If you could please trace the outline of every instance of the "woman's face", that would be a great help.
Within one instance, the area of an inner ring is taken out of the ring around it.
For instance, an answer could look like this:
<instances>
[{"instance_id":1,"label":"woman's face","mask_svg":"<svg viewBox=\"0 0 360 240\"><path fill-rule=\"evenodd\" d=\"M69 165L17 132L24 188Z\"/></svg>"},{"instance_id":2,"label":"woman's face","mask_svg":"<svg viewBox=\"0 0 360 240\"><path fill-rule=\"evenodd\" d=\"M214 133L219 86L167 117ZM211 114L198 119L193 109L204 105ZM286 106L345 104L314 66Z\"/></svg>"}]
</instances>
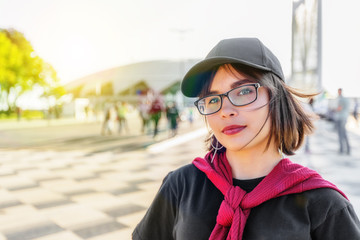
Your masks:
<instances>
[{"instance_id":1,"label":"woman's face","mask_svg":"<svg viewBox=\"0 0 360 240\"><path fill-rule=\"evenodd\" d=\"M226 147L227 151L236 151L264 147L261 149L264 149L268 141L270 129L270 120L268 116L269 108L269 96L265 87L260 87L258 90L258 97L256 101L248 105L239 107L232 104L227 97L223 97L223 103L222 107L218 112L206 116L209 126L210 126L219 142ZM248 84L252 82L244 75L235 71L235 69L230 65L226 65L231 69L231 73L227 67L221 66L216 73L210 88L210 92L213 94L221 94L230 90L243 84Z\"/></svg>"}]
</instances>

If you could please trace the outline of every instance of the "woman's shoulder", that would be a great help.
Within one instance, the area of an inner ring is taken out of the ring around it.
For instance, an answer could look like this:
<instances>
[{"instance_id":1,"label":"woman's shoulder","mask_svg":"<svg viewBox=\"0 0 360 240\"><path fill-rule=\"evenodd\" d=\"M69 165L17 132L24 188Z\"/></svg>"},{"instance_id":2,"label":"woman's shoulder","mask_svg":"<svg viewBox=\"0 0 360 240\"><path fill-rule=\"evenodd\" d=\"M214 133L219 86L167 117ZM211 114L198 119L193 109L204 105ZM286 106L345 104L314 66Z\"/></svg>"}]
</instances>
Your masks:
<instances>
[{"instance_id":1,"label":"woman's shoulder","mask_svg":"<svg viewBox=\"0 0 360 240\"><path fill-rule=\"evenodd\" d=\"M197 179L200 175L204 177L206 175L202 172L191 163L190 163L183 166L182 166L175 170L170 172L166 178L170 180L178 180L182 179L187 180Z\"/></svg>"},{"instance_id":2,"label":"woman's shoulder","mask_svg":"<svg viewBox=\"0 0 360 240\"><path fill-rule=\"evenodd\" d=\"M311 219L315 227L319 226L330 219L344 219L349 217L354 214L354 210L352 205L341 193L334 189L328 188L320 188L303 192L303 196L307 199L307 207L309 214L310 219Z\"/></svg>"},{"instance_id":3,"label":"woman's shoulder","mask_svg":"<svg viewBox=\"0 0 360 240\"><path fill-rule=\"evenodd\" d=\"M298 193L286 195L273 199L268 203L271 205L265 205L263 206L274 208L280 206L285 207L286 211L296 213L302 212L307 214L306 215L315 225L319 225L321 223L326 219L331 216L335 216L348 209L352 209L352 205L342 194L335 190L330 188L318 188Z\"/></svg>"},{"instance_id":4,"label":"woman's shoulder","mask_svg":"<svg viewBox=\"0 0 360 240\"><path fill-rule=\"evenodd\" d=\"M334 189L330 188L317 188L319 189L315 189L303 192L303 194L308 200L309 205L313 205L318 206L316 205L333 209L335 211L346 207L351 204L350 203L340 192Z\"/></svg>"},{"instance_id":5,"label":"woman's shoulder","mask_svg":"<svg viewBox=\"0 0 360 240\"><path fill-rule=\"evenodd\" d=\"M309 214L309 218L311 222L314 233L314 236L320 236L325 239L359 239L360 233L360 222L352 205L341 193L336 190L328 188L321 188L304 192L304 195L309 198L309 206L307 207Z\"/></svg>"},{"instance_id":6,"label":"woman's shoulder","mask_svg":"<svg viewBox=\"0 0 360 240\"><path fill-rule=\"evenodd\" d=\"M207 177L206 174L199 170L195 165L191 164L187 164L169 173L165 178L162 185L163 188L171 189L174 194L178 196L195 195L203 193L205 190L207 195L209 193L213 190L217 190L212 183Z\"/></svg>"}]
</instances>

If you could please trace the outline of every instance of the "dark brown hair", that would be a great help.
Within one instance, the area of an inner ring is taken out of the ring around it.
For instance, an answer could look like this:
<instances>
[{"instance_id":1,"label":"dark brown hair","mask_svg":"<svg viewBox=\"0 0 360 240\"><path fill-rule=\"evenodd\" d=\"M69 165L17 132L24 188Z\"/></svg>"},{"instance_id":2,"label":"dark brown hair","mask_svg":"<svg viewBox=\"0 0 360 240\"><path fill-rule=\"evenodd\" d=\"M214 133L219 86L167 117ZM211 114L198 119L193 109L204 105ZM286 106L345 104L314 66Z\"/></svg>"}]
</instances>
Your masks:
<instances>
[{"instance_id":1,"label":"dark brown hair","mask_svg":"<svg viewBox=\"0 0 360 240\"><path fill-rule=\"evenodd\" d=\"M239 64L230 64L236 71L244 75L251 81L258 82L267 89L269 96L269 115L271 123L270 132L270 136L265 151L269 147L272 140L274 140L275 146L285 154L288 155L294 155L294 153L302 145L305 135L312 133L314 126L312 122L312 115L306 112L297 98L311 98L318 94L306 94L288 86L278 77L270 72L260 70L247 66ZM204 81L203 88L198 97L201 97L208 95L214 77L219 67L215 67L209 74L210 78ZM217 152L223 152L226 150L211 132L206 140L207 149L211 150L215 147L223 147ZM223 65L228 73L235 74L232 70L229 65Z\"/></svg>"}]
</instances>

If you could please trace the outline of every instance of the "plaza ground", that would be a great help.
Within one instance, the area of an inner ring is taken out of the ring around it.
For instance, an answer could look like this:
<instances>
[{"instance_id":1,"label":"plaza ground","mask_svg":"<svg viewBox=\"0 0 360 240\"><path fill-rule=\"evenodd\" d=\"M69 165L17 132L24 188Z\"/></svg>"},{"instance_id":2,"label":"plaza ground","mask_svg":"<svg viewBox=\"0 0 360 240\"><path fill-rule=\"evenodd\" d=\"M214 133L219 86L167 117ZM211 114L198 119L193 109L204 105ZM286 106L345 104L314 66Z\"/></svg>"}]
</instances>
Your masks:
<instances>
[{"instance_id":1,"label":"plaza ground","mask_svg":"<svg viewBox=\"0 0 360 240\"><path fill-rule=\"evenodd\" d=\"M0 240L24 240L28 239L47 240L78 240L82 239L97 240L131 239L131 232L145 213L160 185L162 180L167 173L185 164L189 164L195 157L204 155L205 151L202 143L207 131L199 118L192 126L187 122L182 122L177 136L170 138L166 126L166 121L162 121L160 135L155 139L151 136L151 131L147 134L141 134L141 122L135 115L129 120L130 132L105 136L100 135L101 122L79 122L68 120L45 122L35 122L14 123L0 126ZM337 135L332 122L320 120L316 122L317 130L310 138L311 154L306 154L302 148L290 159L316 170L325 178L333 182L347 194L356 211L360 216L360 130L351 120L348 125L352 155L338 155Z\"/></svg>"}]
</instances>

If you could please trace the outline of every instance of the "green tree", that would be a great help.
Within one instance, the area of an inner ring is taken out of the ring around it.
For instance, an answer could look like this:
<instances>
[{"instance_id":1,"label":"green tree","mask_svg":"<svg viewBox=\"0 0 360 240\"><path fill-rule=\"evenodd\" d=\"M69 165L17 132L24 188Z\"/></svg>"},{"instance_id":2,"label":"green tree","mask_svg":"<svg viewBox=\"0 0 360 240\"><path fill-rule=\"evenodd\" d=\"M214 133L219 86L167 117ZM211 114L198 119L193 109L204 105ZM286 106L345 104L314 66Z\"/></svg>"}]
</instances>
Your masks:
<instances>
[{"instance_id":1,"label":"green tree","mask_svg":"<svg viewBox=\"0 0 360 240\"><path fill-rule=\"evenodd\" d=\"M45 63L43 66L42 72L40 74L44 82L44 84L42 85L44 92L42 96L48 98L54 97L57 102L64 94L65 96L66 92L65 88L61 85L56 72L53 67L49 64Z\"/></svg>"},{"instance_id":2,"label":"green tree","mask_svg":"<svg viewBox=\"0 0 360 240\"><path fill-rule=\"evenodd\" d=\"M52 67L41 59L35 52L29 41L25 38L23 34L13 29L0 29L0 92L3 98L6 99L6 103L8 107L8 113L14 111L17 99L25 92L31 90L36 85L45 87L54 86L58 80L56 77L56 73Z\"/></svg>"}]
</instances>

